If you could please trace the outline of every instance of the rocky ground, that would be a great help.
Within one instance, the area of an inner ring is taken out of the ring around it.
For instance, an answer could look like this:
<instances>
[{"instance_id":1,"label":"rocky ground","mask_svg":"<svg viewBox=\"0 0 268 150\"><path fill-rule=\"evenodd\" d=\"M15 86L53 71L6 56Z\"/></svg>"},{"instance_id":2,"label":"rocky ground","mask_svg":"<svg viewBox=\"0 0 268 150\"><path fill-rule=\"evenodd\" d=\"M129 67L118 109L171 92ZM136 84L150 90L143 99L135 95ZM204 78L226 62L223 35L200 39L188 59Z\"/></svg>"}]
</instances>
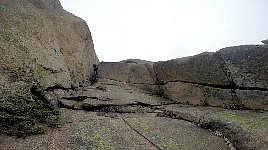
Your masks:
<instances>
[{"instance_id":1,"label":"rocky ground","mask_svg":"<svg viewBox=\"0 0 268 150\"><path fill-rule=\"evenodd\" d=\"M103 80L93 86L90 86L66 93L60 97L58 104L61 112L61 124L58 128L48 130L44 135L37 135L21 138L0 135L0 149L7 149L11 150L24 149L115 149L151 149L183 150L187 149L191 150L240 149L268 149L268 113L261 111L239 110L230 110L218 108L206 107L196 107L189 105L182 105L128 85L123 83L110 80Z\"/></svg>"}]
</instances>

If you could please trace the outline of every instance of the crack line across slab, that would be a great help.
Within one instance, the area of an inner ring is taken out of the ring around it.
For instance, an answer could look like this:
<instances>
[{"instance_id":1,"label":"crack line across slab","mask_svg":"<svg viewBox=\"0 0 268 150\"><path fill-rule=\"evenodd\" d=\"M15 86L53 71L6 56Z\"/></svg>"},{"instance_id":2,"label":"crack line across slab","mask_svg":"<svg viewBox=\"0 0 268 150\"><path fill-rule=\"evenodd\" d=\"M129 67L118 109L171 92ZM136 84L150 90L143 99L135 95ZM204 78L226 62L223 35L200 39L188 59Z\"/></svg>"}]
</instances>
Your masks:
<instances>
[{"instance_id":1,"label":"crack line across slab","mask_svg":"<svg viewBox=\"0 0 268 150\"><path fill-rule=\"evenodd\" d=\"M159 86L164 85L168 83L172 83L177 82L187 83L199 85L204 86L215 88L224 89L228 89L232 90L230 89L246 90L253 90L264 91L268 91L268 89L267 88L255 87L243 87L239 86L232 82L228 85L211 84L209 83L202 83L190 81L178 80L172 80L164 82L154 83L131 83L129 84L136 85L154 85ZM119 82L123 82L122 81L106 78L107 79Z\"/></svg>"},{"instance_id":2,"label":"crack line across slab","mask_svg":"<svg viewBox=\"0 0 268 150\"><path fill-rule=\"evenodd\" d=\"M155 143L150 140L145 136L139 132L139 131L134 128L122 117L122 119L125 123L126 124L134 131L141 136L150 143L154 146L159 150L162 150L162 148L161 148L155 144Z\"/></svg>"}]
</instances>

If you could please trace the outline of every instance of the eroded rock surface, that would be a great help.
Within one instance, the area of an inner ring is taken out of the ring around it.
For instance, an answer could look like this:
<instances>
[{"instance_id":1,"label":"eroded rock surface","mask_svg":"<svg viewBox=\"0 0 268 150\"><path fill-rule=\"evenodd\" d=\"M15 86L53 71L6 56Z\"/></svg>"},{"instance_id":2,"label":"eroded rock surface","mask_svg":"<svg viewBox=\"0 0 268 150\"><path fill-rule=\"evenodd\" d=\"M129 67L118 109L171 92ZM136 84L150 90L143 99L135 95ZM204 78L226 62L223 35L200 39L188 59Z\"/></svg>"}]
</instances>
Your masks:
<instances>
[{"instance_id":1,"label":"eroded rock surface","mask_svg":"<svg viewBox=\"0 0 268 150\"><path fill-rule=\"evenodd\" d=\"M19 78L30 76L30 80L34 78L45 88L56 86L59 86L64 88L77 87L88 78L90 71L92 71L92 64L97 62L98 60L94 50L93 44L90 32L85 21L65 11L61 6L58 0L41 1L37 0L31 0L13 1L3 0L1 3L1 7L0 11L1 15L1 41L1 63L0 61L1 76L10 80L19 81L24 80Z\"/></svg>"},{"instance_id":2,"label":"eroded rock surface","mask_svg":"<svg viewBox=\"0 0 268 150\"><path fill-rule=\"evenodd\" d=\"M138 87L157 93L178 102L197 105L205 105L238 109L244 108L255 109L262 109L267 110L268 108L267 86L268 76L267 68L268 64L268 45L245 45L243 46L239 46L224 48L214 53L204 53L194 56L147 64L141 63L134 60L119 62L107 63L103 62L100 66L101 70L101 77L134 84Z\"/></svg>"},{"instance_id":3,"label":"eroded rock surface","mask_svg":"<svg viewBox=\"0 0 268 150\"><path fill-rule=\"evenodd\" d=\"M125 60L127 61L117 62L100 62L99 69L100 67L100 69L99 73L101 78L111 79L114 80L128 83L139 87L146 90L151 91L155 93L159 92L158 88L160 88L154 83L157 83L157 79L153 68L153 64L154 63L145 61L137 60Z\"/></svg>"},{"instance_id":4,"label":"eroded rock surface","mask_svg":"<svg viewBox=\"0 0 268 150\"><path fill-rule=\"evenodd\" d=\"M4 149L58 149L146 149L150 150L155 149L205 149L210 150L219 149L229 149L234 150L239 149L252 150L267 149L268 143L267 139L268 131L267 112L261 111L237 110L229 110L221 108L209 107L196 107L192 105L183 105L156 95L151 94L144 90L131 86L127 83L111 80L101 80L93 86L83 87L63 94L59 99L64 105L60 105L61 119L61 126L56 129L47 131L44 135L31 136L24 139L0 135L1 147ZM78 111L77 106L82 106Z\"/></svg>"},{"instance_id":5,"label":"eroded rock surface","mask_svg":"<svg viewBox=\"0 0 268 150\"><path fill-rule=\"evenodd\" d=\"M41 126L58 113L54 112L54 106L50 104L49 98L45 96L45 90L50 90L54 88L59 88L64 89L77 87L84 84L89 77L92 70L92 64L99 62L94 50L91 34L85 21L64 10L61 5L59 0L1 0L0 3L0 58L0 114L0 128L9 129L14 134L24 134L24 129L27 125L27 133L33 133L37 127L36 133L39 133L39 126ZM37 93L32 90L38 84Z\"/></svg>"},{"instance_id":6,"label":"eroded rock surface","mask_svg":"<svg viewBox=\"0 0 268 150\"><path fill-rule=\"evenodd\" d=\"M216 55L220 55L219 56L224 62L224 64L227 69L227 71L229 78L233 81L236 86L244 88L268 89L268 59L267 61L268 55L268 45L246 45L244 46L228 47L216 52Z\"/></svg>"},{"instance_id":7,"label":"eroded rock surface","mask_svg":"<svg viewBox=\"0 0 268 150\"><path fill-rule=\"evenodd\" d=\"M163 62L159 62L154 64L154 69L156 74L160 81L161 82L165 83L173 81L182 81L192 83L202 84L215 85L227 85L231 84L223 69L220 62L220 59L213 55L215 53L203 53L198 55L186 58L181 58L167 61Z\"/></svg>"}]
</instances>

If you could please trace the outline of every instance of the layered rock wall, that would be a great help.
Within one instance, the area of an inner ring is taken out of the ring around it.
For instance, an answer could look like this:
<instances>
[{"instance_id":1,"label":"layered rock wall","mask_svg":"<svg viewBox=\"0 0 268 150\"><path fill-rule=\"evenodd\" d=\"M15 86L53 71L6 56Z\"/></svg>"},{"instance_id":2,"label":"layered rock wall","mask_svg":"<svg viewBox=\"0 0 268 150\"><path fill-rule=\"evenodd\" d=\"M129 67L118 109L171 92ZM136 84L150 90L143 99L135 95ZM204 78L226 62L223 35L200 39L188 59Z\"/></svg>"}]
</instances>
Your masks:
<instances>
[{"instance_id":1,"label":"layered rock wall","mask_svg":"<svg viewBox=\"0 0 268 150\"><path fill-rule=\"evenodd\" d=\"M144 64L127 63L112 63L113 65L106 63L102 63L105 67L105 69L100 66L102 77L131 83L135 83L138 85L150 84L154 86L153 90L168 98L178 102L197 105L205 105L238 109L242 108L259 109L268 109L268 91L267 80L268 74L267 70L268 62L268 45L246 45L244 46L239 46L224 48L214 53L204 53L193 56L155 63L146 69L145 68ZM151 90L149 87L147 90Z\"/></svg>"},{"instance_id":2,"label":"layered rock wall","mask_svg":"<svg viewBox=\"0 0 268 150\"><path fill-rule=\"evenodd\" d=\"M136 63L125 61L121 62L100 62L99 67L99 73L101 78L104 78L119 81L128 83L141 88L147 90L154 92L159 92L158 87L159 86L155 84L157 81L156 76L153 69L153 64L148 62L142 63L140 62Z\"/></svg>"},{"instance_id":3,"label":"layered rock wall","mask_svg":"<svg viewBox=\"0 0 268 150\"><path fill-rule=\"evenodd\" d=\"M214 54L217 55L222 59L226 68L226 73L229 77L232 82L235 95L241 104L249 108L258 109L268 109L268 69L267 71L268 63L268 45L245 45L243 46L239 46L224 48Z\"/></svg>"},{"instance_id":4,"label":"layered rock wall","mask_svg":"<svg viewBox=\"0 0 268 150\"><path fill-rule=\"evenodd\" d=\"M228 79L228 78L223 70L219 59L212 54L214 53L203 53L198 55L186 58L181 58L167 61L163 62L159 62L154 64L154 69L160 81L161 82L166 83L172 81L181 81L195 83L203 84L220 85L229 85L230 83Z\"/></svg>"},{"instance_id":5,"label":"layered rock wall","mask_svg":"<svg viewBox=\"0 0 268 150\"><path fill-rule=\"evenodd\" d=\"M105 78L118 81L125 82L129 82L129 76L132 66L131 64L116 62L100 62L99 65L99 77L101 78Z\"/></svg>"},{"instance_id":6,"label":"layered rock wall","mask_svg":"<svg viewBox=\"0 0 268 150\"><path fill-rule=\"evenodd\" d=\"M251 88L268 89L268 59L267 61L268 55L268 45L247 45L243 46L240 46L224 48L214 54L219 57L223 61L226 68L227 74L234 84L239 87L246 88Z\"/></svg>"},{"instance_id":7,"label":"layered rock wall","mask_svg":"<svg viewBox=\"0 0 268 150\"><path fill-rule=\"evenodd\" d=\"M225 107L244 107L254 109L268 109L268 100L267 93L268 89L267 82L267 67L268 49L267 45L246 45L244 46L229 47L220 50L215 53L205 53L188 58L167 61L156 63L154 66L155 72L157 76L162 83L161 90L165 96L179 102L201 105L205 105Z\"/></svg>"}]
</instances>

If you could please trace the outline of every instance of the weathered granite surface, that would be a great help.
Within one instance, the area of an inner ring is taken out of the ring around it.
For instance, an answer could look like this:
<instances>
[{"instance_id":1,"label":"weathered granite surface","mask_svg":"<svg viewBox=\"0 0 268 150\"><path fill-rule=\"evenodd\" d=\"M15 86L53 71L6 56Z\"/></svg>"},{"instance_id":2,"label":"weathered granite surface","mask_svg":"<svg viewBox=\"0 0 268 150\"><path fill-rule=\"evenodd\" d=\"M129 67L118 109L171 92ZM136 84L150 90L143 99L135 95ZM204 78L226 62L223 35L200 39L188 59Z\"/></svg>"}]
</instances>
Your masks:
<instances>
[{"instance_id":1,"label":"weathered granite surface","mask_svg":"<svg viewBox=\"0 0 268 150\"><path fill-rule=\"evenodd\" d=\"M30 134L45 133L45 127L56 124L58 112L52 104L45 91L55 88L60 88L64 89L77 87L86 82L90 75L93 63L98 63L98 59L95 52L91 34L85 21L64 10L61 5L59 0L1 0L0 3L0 88L0 132L5 132L9 134L23 136Z\"/></svg>"},{"instance_id":2,"label":"weathered granite surface","mask_svg":"<svg viewBox=\"0 0 268 150\"><path fill-rule=\"evenodd\" d=\"M165 97L174 101L184 103L198 105L205 105L238 109L247 108L268 110L268 98L267 94L268 88L268 45L243 45L241 46L237 46L224 48L214 53L208 53L208 52L193 56L148 64L146 65L137 60L130 60L117 63L101 63L101 77L131 83L138 87L160 94Z\"/></svg>"}]
</instances>

